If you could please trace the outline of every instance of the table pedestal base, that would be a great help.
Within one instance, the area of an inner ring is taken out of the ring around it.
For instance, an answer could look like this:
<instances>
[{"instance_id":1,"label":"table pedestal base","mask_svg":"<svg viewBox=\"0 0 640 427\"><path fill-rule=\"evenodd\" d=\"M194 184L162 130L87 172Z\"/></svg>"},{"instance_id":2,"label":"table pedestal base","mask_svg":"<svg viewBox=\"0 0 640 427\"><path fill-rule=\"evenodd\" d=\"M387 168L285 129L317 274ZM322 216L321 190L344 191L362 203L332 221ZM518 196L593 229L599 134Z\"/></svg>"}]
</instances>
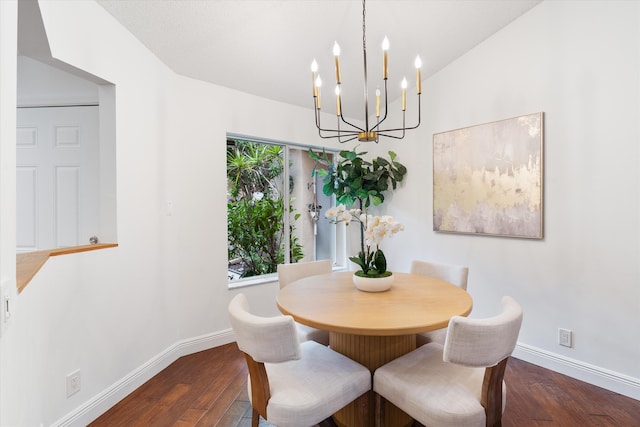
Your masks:
<instances>
[{"instance_id":1,"label":"table pedestal base","mask_svg":"<svg viewBox=\"0 0 640 427\"><path fill-rule=\"evenodd\" d=\"M373 373L379 367L390 361L415 349L416 345L415 335L393 336L367 336L346 334L334 332L330 332L330 348L356 361L369 369ZM375 425L374 415L374 394L372 390L336 413L333 417L337 425L341 427L371 427ZM413 421L411 417L387 401L385 408L385 426L392 427L402 427L411 425ZM368 404L368 416L364 416L366 408Z\"/></svg>"}]
</instances>

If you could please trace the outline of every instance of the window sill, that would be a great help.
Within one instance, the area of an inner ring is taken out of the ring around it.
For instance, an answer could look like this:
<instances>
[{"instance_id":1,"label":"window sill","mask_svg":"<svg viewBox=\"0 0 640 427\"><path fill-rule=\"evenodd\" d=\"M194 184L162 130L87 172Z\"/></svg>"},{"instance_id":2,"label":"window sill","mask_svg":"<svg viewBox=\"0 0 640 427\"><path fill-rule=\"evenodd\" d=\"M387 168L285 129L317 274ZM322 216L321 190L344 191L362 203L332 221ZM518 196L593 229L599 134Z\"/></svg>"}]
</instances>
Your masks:
<instances>
[{"instance_id":1,"label":"window sill","mask_svg":"<svg viewBox=\"0 0 640 427\"><path fill-rule=\"evenodd\" d=\"M242 279L236 279L232 281L228 281L228 289L230 290L237 289L249 286L264 284L269 283L274 283L278 282L278 278L277 273L273 273L267 275L251 277ZM343 266L335 266L331 267L333 272L347 271L347 268Z\"/></svg>"},{"instance_id":2,"label":"window sill","mask_svg":"<svg viewBox=\"0 0 640 427\"><path fill-rule=\"evenodd\" d=\"M233 280L228 282L228 288L229 290L241 288L256 285L270 283L274 283L278 281L277 274L270 274L261 276Z\"/></svg>"},{"instance_id":3,"label":"window sill","mask_svg":"<svg viewBox=\"0 0 640 427\"><path fill-rule=\"evenodd\" d=\"M91 245L69 247L24 253L16 255L16 277L18 293L21 292L50 257L88 251L104 249L118 246L118 243L100 243Z\"/></svg>"}]
</instances>

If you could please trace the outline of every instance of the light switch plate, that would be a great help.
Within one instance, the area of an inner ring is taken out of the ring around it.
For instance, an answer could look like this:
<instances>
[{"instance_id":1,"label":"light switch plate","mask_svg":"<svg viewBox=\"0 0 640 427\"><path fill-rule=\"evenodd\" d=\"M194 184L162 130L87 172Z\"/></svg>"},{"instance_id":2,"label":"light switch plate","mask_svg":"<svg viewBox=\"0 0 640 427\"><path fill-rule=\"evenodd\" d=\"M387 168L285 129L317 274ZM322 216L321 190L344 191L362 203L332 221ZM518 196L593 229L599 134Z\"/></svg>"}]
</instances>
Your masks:
<instances>
[{"instance_id":1,"label":"light switch plate","mask_svg":"<svg viewBox=\"0 0 640 427\"><path fill-rule=\"evenodd\" d=\"M16 284L14 280L7 279L3 279L0 284L0 336L2 336L10 325L12 320L15 300L15 296Z\"/></svg>"}]
</instances>

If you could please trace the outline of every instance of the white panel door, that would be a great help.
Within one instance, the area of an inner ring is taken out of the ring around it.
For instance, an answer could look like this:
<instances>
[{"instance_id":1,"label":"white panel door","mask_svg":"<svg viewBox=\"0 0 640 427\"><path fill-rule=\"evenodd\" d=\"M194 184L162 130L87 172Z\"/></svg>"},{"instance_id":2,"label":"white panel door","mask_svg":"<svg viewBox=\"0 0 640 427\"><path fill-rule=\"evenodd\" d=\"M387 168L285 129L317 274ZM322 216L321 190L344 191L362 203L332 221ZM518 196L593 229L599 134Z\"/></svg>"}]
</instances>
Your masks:
<instances>
[{"instance_id":1,"label":"white panel door","mask_svg":"<svg viewBox=\"0 0 640 427\"><path fill-rule=\"evenodd\" d=\"M17 252L31 251L89 244L89 238L97 233L99 209L99 127L97 106L84 107L62 107L18 108L17 116Z\"/></svg>"}]
</instances>

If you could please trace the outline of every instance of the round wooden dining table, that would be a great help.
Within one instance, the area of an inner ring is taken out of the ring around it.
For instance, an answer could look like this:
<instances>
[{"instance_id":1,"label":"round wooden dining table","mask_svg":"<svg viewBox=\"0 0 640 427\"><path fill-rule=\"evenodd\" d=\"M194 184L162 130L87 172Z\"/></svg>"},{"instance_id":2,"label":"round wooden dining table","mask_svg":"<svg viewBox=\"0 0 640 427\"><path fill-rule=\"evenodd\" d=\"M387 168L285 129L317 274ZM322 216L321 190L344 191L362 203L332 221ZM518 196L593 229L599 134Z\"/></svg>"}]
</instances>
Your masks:
<instances>
[{"instance_id":1,"label":"round wooden dining table","mask_svg":"<svg viewBox=\"0 0 640 427\"><path fill-rule=\"evenodd\" d=\"M328 274L313 276L298 280L281 289L277 297L277 306L282 313L290 315L299 323L330 332L330 347L367 367L372 373L380 366L416 348L415 334L445 328L450 318L456 315L467 316L471 311L473 303L469 294L461 288L442 280L415 274L393 273L394 281L390 289L383 292L366 292L358 290L353 284L351 272L337 272ZM375 422L373 391L337 412L333 417L337 425L350 427L373 426ZM412 418L392 405L386 404L384 417L386 426L406 426L412 424ZM363 414L362 407L370 408Z\"/></svg>"}]
</instances>

